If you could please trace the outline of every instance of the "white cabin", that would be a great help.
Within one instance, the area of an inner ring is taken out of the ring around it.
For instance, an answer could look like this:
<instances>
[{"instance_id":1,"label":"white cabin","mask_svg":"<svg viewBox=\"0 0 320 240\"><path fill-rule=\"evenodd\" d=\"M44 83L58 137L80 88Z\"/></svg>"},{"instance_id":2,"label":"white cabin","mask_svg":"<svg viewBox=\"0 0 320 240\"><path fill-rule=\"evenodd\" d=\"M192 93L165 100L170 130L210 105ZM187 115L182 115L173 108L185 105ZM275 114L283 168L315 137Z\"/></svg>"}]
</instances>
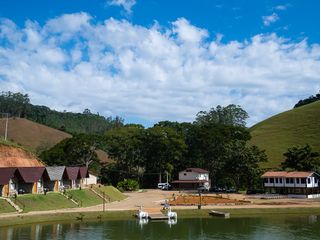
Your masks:
<instances>
[{"instance_id":1,"label":"white cabin","mask_svg":"<svg viewBox=\"0 0 320 240\"><path fill-rule=\"evenodd\" d=\"M179 179L172 182L172 183L176 188L191 189L196 189L199 187L203 186L209 190L210 186L209 172L206 170L199 168L188 168L184 170L179 172Z\"/></svg>"},{"instance_id":2,"label":"white cabin","mask_svg":"<svg viewBox=\"0 0 320 240\"><path fill-rule=\"evenodd\" d=\"M284 194L288 195L289 197L310 198L315 198L320 197L319 179L320 177L317 173L313 172L300 172L296 171L292 172L280 171L269 171L262 175L262 177L264 180L264 186L267 192L271 193Z\"/></svg>"}]
</instances>

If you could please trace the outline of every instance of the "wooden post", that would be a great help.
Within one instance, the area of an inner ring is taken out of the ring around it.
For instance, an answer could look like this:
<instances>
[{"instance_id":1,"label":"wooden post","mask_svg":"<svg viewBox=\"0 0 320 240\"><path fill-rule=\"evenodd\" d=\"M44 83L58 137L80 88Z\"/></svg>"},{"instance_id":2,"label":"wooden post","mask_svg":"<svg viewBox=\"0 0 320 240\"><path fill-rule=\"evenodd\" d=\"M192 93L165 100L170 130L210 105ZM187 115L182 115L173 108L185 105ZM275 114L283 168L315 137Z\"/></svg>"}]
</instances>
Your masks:
<instances>
[{"instance_id":1,"label":"wooden post","mask_svg":"<svg viewBox=\"0 0 320 240\"><path fill-rule=\"evenodd\" d=\"M105 212L105 192L103 192L103 212Z\"/></svg>"}]
</instances>

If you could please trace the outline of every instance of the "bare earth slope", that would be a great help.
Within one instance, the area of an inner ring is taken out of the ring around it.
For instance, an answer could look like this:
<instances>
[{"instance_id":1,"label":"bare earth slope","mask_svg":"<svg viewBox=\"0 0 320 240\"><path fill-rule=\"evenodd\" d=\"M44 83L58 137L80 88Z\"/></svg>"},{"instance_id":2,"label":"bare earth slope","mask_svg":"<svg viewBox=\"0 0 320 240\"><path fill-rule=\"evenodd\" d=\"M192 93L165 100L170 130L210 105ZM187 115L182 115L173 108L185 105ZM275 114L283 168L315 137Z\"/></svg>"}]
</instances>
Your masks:
<instances>
[{"instance_id":1,"label":"bare earth slope","mask_svg":"<svg viewBox=\"0 0 320 240\"><path fill-rule=\"evenodd\" d=\"M36 123L26 119L20 118L10 118L8 126L8 139L14 142L22 145L34 150L49 148L53 146L64 139L72 136L67 133ZM0 124L0 136L4 136L5 123L4 119L1 119Z\"/></svg>"},{"instance_id":2,"label":"bare earth slope","mask_svg":"<svg viewBox=\"0 0 320 240\"><path fill-rule=\"evenodd\" d=\"M0 167L23 167L40 166L44 166L33 154L26 151L20 148L9 146L1 145L0 143Z\"/></svg>"},{"instance_id":3,"label":"bare earth slope","mask_svg":"<svg viewBox=\"0 0 320 240\"><path fill-rule=\"evenodd\" d=\"M252 137L251 144L257 145L260 148L266 150L269 161L264 167L278 167L283 160L283 153L286 152L289 147L296 145L303 145L308 144L312 146L314 150L320 151L320 101L319 101L303 106L278 114L257 124L250 129Z\"/></svg>"}]
</instances>

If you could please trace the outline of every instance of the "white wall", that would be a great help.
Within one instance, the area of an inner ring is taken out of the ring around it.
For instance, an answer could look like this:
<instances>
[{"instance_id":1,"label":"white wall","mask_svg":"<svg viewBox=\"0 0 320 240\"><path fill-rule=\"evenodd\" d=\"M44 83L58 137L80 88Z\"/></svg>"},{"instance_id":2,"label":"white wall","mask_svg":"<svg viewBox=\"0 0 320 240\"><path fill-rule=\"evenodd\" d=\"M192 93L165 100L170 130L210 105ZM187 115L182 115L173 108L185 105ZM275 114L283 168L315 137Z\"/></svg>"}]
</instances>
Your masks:
<instances>
[{"instance_id":1,"label":"white wall","mask_svg":"<svg viewBox=\"0 0 320 240\"><path fill-rule=\"evenodd\" d=\"M89 174L89 178L87 178L83 179L83 184L86 185L97 184L97 177L91 174Z\"/></svg>"},{"instance_id":2,"label":"white wall","mask_svg":"<svg viewBox=\"0 0 320 240\"><path fill-rule=\"evenodd\" d=\"M204 180L209 181L209 176L208 176L209 174L208 173L204 173L192 172L183 171L179 173L179 180Z\"/></svg>"}]
</instances>

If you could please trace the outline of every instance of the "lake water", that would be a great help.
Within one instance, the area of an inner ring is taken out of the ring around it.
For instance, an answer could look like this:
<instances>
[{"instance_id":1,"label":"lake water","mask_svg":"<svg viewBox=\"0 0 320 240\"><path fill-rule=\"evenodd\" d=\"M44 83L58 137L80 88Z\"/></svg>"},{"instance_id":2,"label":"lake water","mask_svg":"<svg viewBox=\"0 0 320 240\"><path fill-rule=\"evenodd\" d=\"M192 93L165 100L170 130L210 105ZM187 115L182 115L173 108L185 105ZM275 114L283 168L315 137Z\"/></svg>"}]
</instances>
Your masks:
<instances>
[{"instance_id":1,"label":"lake water","mask_svg":"<svg viewBox=\"0 0 320 240\"><path fill-rule=\"evenodd\" d=\"M97 222L55 223L51 224L38 224L0 228L0 240L62 240L66 239L71 240L94 240L117 239L190 239L255 239L259 240L268 239L320 239L320 216L313 215L307 216L285 215L280 215L276 216L272 216L250 217L223 219L213 217L207 218L196 218L192 219L188 218L178 219L177 222L168 223L168 221L142 223L136 220L112 220Z\"/></svg>"}]
</instances>

